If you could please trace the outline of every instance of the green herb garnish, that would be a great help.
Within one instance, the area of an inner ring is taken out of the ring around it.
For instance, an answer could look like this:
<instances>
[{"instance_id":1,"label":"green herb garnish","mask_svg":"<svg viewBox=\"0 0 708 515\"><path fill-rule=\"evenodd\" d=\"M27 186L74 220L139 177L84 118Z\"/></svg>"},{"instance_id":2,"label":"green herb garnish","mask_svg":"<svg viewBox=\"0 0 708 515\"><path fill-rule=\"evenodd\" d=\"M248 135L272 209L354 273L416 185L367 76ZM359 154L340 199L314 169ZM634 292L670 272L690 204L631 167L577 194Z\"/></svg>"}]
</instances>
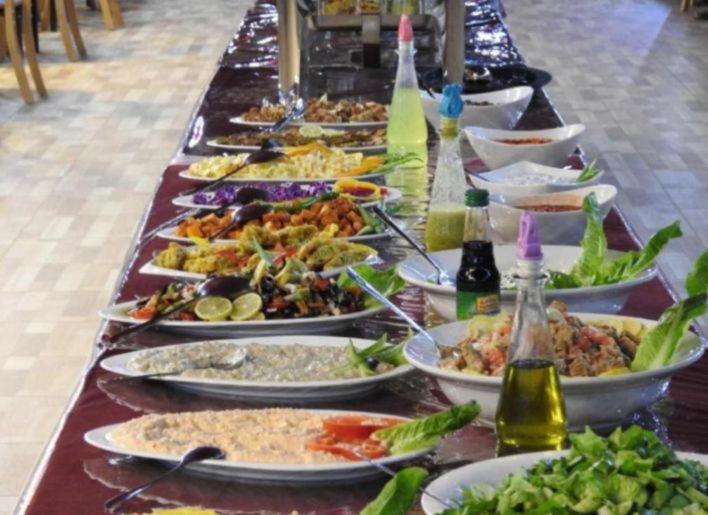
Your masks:
<instances>
[{"instance_id":1,"label":"green herb garnish","mask_svg":"<svg viewBox=\"0 0 708 515\"><path fill-rule=\"evenodd\" d=\"M576 182L586 182L594 178L603 171L595 166L596 162L596 159L589 164L584 167L578 177Z\"/></svg>"}]
</instances>

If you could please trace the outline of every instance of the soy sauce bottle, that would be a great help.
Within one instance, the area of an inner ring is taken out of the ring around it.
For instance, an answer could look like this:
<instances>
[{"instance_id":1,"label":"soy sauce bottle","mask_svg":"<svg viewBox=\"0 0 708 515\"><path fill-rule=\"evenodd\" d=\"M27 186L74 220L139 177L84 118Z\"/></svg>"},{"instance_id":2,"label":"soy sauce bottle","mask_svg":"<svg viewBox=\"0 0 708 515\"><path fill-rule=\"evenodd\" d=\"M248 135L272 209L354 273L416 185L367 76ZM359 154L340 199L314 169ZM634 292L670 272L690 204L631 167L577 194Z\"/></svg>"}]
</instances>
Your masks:
<instances>
[{"instance_id":1,"label":"soy sauce bottle","mask_svg":"<svg viewBox=\"0 0 708 515\"><path fill-rule=\"evenodd\" d=\"M546 278L543 268L543 257L535 217L530 212L524 212L521 219L517 250L517 272L515 278L517 285L517 299L501 393L496 414L496 427L498 443L497 452L500 456L519 453L563 449L567 434L565 405L555 361L555 353L545 307L544 285Z\"/></svg>"},{"instance_id":2,"label":"soy sauce bottle","mask_svg":"<svg viewBox=\"0 0 708 515\"><path fill-rule=\"evenodd\" d=\"M500 275L495 263L492 244L488 210L489 200L489 191L481 189L468 189L465 196L466 211L461 264L457 275L456 312L458 320L465 320L477 315L494 315L500 311Z\"/></svg>"}]
</instances>

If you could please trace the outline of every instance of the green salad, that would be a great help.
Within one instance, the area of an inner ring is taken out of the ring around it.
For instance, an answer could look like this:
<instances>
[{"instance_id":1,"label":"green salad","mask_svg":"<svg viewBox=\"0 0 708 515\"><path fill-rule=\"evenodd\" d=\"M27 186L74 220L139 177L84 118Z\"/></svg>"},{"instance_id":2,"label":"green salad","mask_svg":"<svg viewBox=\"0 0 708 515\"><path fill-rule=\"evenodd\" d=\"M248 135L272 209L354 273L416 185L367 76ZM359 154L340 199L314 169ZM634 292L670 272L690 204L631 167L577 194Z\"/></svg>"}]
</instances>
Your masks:
<instances>
[{"instance_id":1,"label":"green salad","mask_svg":"<svg viewBox=\"0 0 708 515\"><path fill-rule=\"evenodd\" d=\"M591 193L583 199L583 210L586 215L587 225L581 244L581 255L568 273L550 271L547 289L561 289L607 285L629 280L636 277L653 265L655 260L670 240L682 236L682 232L677 221L659 230L652 236L643 249L627 252L615 260L609 260L607 256L607 241L603 226L603 215L595 194Z\"/></svg>"},{"instance_id":2,"label":"green salad","mask_svg":"<svg viewBox=\"0 0 708 515\"><path fill-rule=\"evenodd\" d=\"M588 428L584 433L570 435L571 450L567 455L557 459L540 461L526 470L509 475L494 487L484 484L472 485L464 490L458 508L445 510L442 515L475 515L524 513L532 515L553 514L588 514L609 515L642 514L647 515L708 514L708 468L698 462L681 459L652 432L633 425L625 431L618 427L608 438L601 438ZM361 512L367 515L403 515L409 511L415 498L410 491L417 492L426 475L418 469L404 469L386 485L379 496Z\"/></svg>"}]
</instances>

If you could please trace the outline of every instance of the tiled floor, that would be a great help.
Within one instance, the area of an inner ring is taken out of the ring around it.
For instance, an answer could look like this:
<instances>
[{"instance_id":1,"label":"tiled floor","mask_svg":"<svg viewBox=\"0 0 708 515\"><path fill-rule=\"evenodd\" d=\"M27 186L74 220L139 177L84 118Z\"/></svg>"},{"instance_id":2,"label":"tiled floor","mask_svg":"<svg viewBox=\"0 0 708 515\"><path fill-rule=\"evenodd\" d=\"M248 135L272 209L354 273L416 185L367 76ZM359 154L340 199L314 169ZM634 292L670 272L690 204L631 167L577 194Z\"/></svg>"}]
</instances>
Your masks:
<instances>
[{"instance_id":1,"label":"tiled floor","mask_svg":"<svg viewBox=\"0 0 708 515\"><path fill-rule=\"evenodd\" d=\"M214 62L250 0L128 0L123 2L127 28L114 32L103 32L99 15L81 9L80 21L91 57L87 62L67 63L56 34L42 34L43 72L52 97L26 109L21 103L9 65L0 65L0 246L0 415L0 513L10 512L85 363L98 322L95 312L107 302L135 225L151 193L156 178L173 153L191 109L212 71ZM708 26L676 11L678 0L574 0L572 13L564 13L560 0L506 0L511 29L530 64L550 70L556 77L548 89L567 122L581 121L589 125L583 146L612 171L612 180L622 187L620 203L642 239L662 225L679 218L687 235L661 261L674 285L678 285L691 261L708 245Z\"/></svg>"},{"instance_id":2,"label":"tiled floor","mask_svg":"<svg viewBox=\"0 0 708 515\"><path fill-rule=\"evenodd\" d=\"M41 34L42 69L51 97L28 108L20 100L13 73L7 61L0 65L0 217L3 227L0 233L0 383L0 513L10 513L85 364L98 323L96 311L107 303L135 226L151 194L156 179L174 153L193 106L214 70L214 64L251 0L123 0L126 28L113 32L103 31L100 13L79 9L80 24L90 56L86 62L68 63L57 33Z\"/></svg>"}]
</instances>

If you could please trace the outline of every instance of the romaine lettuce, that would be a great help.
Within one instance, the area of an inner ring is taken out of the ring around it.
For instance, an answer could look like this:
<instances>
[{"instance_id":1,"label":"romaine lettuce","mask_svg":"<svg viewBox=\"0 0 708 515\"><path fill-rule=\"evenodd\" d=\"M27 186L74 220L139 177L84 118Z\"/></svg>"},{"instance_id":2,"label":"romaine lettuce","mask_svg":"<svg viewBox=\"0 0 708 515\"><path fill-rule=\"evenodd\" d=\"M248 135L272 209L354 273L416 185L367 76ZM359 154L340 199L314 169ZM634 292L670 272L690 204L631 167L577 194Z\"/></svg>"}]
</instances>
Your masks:
<instances>
[{"instance_id":1,"label":"romaine lettuce","mask_svg":"<svg viewBox=\"0 0 708 515\"><path fill-rule=\"evenodd\" d=\"M400 470L391 480L389 480L375 500L368 504L360 513L360 515L405 515L410 509L417 496L420 487L424 479L428 476L428 472L424 469L419 467L411 467Z\"/></svg>"},{"instance_id":2,"label":"romaine lettuce","mask_svg":"<svg viewBox=\"0 0 708 515\"><path fill-rule=\"evenodd\" d=\"M387 269L379 270L369 265L360 265L353 268L359 273L359 275L385 296L389 297L402 290L406 285L405 281L398 275L396 265ZM346 272L342 272L337 281L339 285L345 288L353 287L357 287L355 283L347 276ZM377 301L371 297L367 296L365 303L366 307L369 308L378 305Z\"/></svg>"}]
</instances>

